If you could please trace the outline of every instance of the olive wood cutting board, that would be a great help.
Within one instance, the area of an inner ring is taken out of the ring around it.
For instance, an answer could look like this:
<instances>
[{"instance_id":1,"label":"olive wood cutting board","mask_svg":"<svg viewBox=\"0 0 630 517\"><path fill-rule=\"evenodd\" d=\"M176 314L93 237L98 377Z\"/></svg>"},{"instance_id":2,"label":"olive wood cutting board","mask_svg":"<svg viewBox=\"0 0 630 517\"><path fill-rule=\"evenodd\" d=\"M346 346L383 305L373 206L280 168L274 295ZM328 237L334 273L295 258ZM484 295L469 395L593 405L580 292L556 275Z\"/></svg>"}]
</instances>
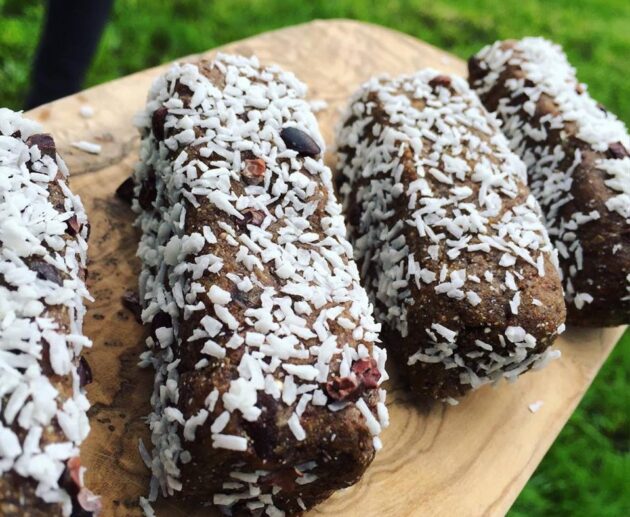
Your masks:
<instances>
[{"instance_id":1,"label":"olive wood cutting board","mask_svg":"<svg viewBox=\"0 0 630 517\"><path fill-rule=\"evenodd\" d=\"M408 515L455 516L501 515L505 514L573 411L623 331L619 328L570 329L557 341L563 357L542 371L527 374L515 383L486 386L466 397L458 406L420 407L402 385L392 380L387 401L392 423L382 436L384 447L358 485L337 493L309 515L404 516ZM95 342L86 355L93 371L94 381L88 388L92 432L81 449L88 487L102 496L105 517L139 516L138 497L147 493L148 473L138 453L139 438L151 445L143 418L148 412L153 372L137 368L138 357L143 349L144 330L120 301L124 291L136 288L139 262L135 256L138 235L132 225L134 216L128 206L114 196L115 189L129 176L136 161L139 137L132 123L133 115L143 107L150 82L164 69L162 65L93 88L33 110L26 115L41 121L56 140L59 150L71 169L73 191L81 196L91 221L89 288L95 300L88 309L84 332ZM314 22L267 33L228 45L219 50L247 55L256 54L263 63L275 63L294 73L309 86L309 99L327 101L327 108L317 113L323 134L330 148L340 110L358 86L372 75L405 73L428 67L465 76L464 62L416 39L378 26L343 20ZM158 517L215 515L211 510L191 507L169 499L156 504ZM81 139L102 144L101 154L92 155L70 146ZM94 117L84 119L78 111L86 104L94 109ZM537 412L530 411L529 405L542 400L543 404ZM211 57L217 50L203 54Z\"/></svg>"}]
</instances>

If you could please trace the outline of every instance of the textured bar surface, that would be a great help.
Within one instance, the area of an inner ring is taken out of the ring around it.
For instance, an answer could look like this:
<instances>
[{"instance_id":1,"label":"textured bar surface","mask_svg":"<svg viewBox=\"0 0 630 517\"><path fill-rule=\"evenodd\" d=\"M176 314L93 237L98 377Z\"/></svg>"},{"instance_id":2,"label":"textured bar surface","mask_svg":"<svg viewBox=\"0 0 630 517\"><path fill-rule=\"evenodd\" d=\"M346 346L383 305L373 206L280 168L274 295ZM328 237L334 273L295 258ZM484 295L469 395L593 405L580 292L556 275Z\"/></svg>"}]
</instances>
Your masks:
<instances>
[{"instance_id":1,"label":"textured bar surface","mask_svg":"<svg viewBox=\"0 0 630 517\"><path fill-rule=\"evenodd\" d=\"M134 205L143 234L138 253L144 265L140 278L140 298L144 305L142 319L152 330L144 360L156 368L151 424L154 453L143 453L155 474L150 499L157 497L158 485L165 496L178 492L185 500L218 505L235 512L298 513L325 499L335 490L356 483L381 445L378 435L388 421L384 390L377 388L385 379L385 353L374 344L378 331L347 240L341 209L333 194L331 173L321 159L323 144L315 119L304 97L306 86L277 67L261 67L256 59L219 55L215 61L176 65L154 83L144 115L139 121L143 136Z\"/></svg>"},{"instance_id":2,"label":"textured bar surface","mask_svg":"<svg viewBox=\"0 0 630 517\"><path fill-rule=\"evenodd\" d=\"M419 73L390 80L375 78L364 85L349 103L338 138L338 173L351 236L364 282L374 302L378 319L384 324L383 341L421 395L452 401L470 389L504 378L512 380L525 371L541 367L560 353L547 349L564 327L564 307L555 254L541 220L539 207L525 184L525 165L510 150L494 116L488 113L463 79L424 69Z\"/></svg>"},{"instance_id":3,"label":"textured bar surface","mask_svg":"<svg viewBox=\"0 0 630 517\"><path fill-rule=\"evenodd\" d=\"M630 322L630 139L623 123L592 99L584 85L579 83L574 70L560 47L540 38L526 38L519 41L510 40L496 43L483 49L469 61L469 81L488 109L495 112L503 122L503 128L514 151L521 156L527 165L530 187L541 205L551 239L559 254L567 305L568 319L571 324L594 326L626 324Z\"/></svg>"}]
</instances>

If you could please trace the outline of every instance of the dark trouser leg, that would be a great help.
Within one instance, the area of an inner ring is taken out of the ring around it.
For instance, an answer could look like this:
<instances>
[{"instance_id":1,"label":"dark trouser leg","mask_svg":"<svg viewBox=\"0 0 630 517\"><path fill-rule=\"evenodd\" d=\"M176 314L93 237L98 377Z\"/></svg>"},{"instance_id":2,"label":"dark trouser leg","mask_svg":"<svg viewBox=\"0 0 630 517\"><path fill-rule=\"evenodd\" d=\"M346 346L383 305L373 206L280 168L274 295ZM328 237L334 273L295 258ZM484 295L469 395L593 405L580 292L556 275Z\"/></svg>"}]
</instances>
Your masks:
<instances>
[{"instance_id":1,"label":"dark trouser leg","mask_svg":"<svg viewBox=\"0 0 630 517\"><path fill-rule=\"evenodd\" d=\"M27 109L79 91L106 24L114 0L48 0L47 12L44 26L31 75L31 86L26 103Z\"/></svg>"}]
</instances>

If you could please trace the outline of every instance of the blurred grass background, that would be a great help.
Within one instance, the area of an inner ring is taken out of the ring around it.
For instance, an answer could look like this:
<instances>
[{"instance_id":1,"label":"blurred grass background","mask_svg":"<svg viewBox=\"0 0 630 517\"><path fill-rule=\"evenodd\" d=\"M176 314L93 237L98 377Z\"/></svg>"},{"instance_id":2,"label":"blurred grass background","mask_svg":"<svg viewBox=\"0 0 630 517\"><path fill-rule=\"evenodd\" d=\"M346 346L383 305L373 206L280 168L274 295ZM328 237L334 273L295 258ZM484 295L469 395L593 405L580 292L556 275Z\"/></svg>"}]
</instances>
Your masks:
<instances>
[{"instance_id":1,"label":"blurred grass background","mask_svg":"<svg viewBox=\"0 0 630 517\"><path fill-rule=\"evenodd\" d=\"M630 55L630 0L514 0L499 2L495 0L464 1L450 0L391 0L387 1L353 0L333 1L263 0L117 0L114 12L85 85L90 86L189 54L201 51L264 31L319 18L347 17L376 23L405 32L465 58L485 44L503 38L542 35L561 43L579 72L580 79L588 84L592 95L630 125L630 82L627 78ZM630 515L630 427L628 416L630 405L628 374L630 370L630 332L626 332L575 413L511 510L510 516L578 516L621 517ZM0 0L0 105L20 110L27 89L30 62L34 54L43 13L43 2L36 0Z\"/></svg>"}]
</instances>

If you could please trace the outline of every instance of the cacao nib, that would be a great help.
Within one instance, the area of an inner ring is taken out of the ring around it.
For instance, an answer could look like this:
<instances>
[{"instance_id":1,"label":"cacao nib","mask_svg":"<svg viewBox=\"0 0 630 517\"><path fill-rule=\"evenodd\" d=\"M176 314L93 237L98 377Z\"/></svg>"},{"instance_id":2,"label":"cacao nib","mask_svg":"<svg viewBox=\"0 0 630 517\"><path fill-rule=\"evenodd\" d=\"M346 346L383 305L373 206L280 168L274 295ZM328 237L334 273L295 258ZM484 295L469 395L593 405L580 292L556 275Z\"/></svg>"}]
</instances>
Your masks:
<instances>
[{"instance_id":1,"label":"cacao nib","mask_svg":"<svg viewBox=\"0 0 630 517\"><path fill-rule=\"evenodd\" d=\"M158 328L172 328L172 320L170 315L164 312L158 312L153 318L151 325L151 334L155 339L155 333Z\"/></svg>"},{"instance_id":2,"label":"cacao nib","mask_svg":"<svg viewBox=\"0 0 630 517\"><path fill-rule=\"evenodd\" d=\"M360 387L359 383L353 377L334 377L326 383L326 392L330 398L337 401L352 400L360 395L359 391Z\"/></svg>"},{"instance_id":3,"label":"cacao nib","mask_svg":"<svg viewBox=\"0 0 630 517\"><path fill-rule=\"evenodd\" d=\"M269 424L257 422L244 422L243 425L248 435L252 440L253 447L257 455L262 459L267 459L272 457L275 444L271 441L275 433Z\"/></svg>"},{"instance_id":4,"label":"cacao nib","mask_svg":"<svg viewBox=\"0 0 630 517\"><path fill-rule=\"evenodd\" d=\"M260 210L250 208L246 208L241 211L243 218L241 219L237 219L237 225L244 227L250 224L257 226L261 226L265 218L265 213Z\"/></svg>"},{"instance_id":5,"label":"cacao nib","mask_svg":"<svg viewBox=\"0 0 630 517\"><path fill-rule=\"evenodd\" d=\"M313 138L306 133L295 127L287 127L281 131L280 136L288 148L298 152L299 155L306 156L315 156L321 153L321 149L320 148Z\"/></svg>"},{"instance_id":6,"label":"cacao nib","mask_svg":"<svg viewBox=\"0 0 630 517\"><path fill-rule=\"evenodd\" d=\"M451 84L451 78L445 75L438 75L429 81L429 85L433 88L437 88L438 86L449 87Z\"/></svg>"},{"instance_id":7,"label":"cacao nib","mask_svg":"<svg viewBox=\"0 0 630 517\"><path fill-rule=\"evenodd\" d=\"M120 199L126 203L131 204L133 198L134 190L134 182L132 177L128 177L125 181L122 182L116 190L115 195Z\"/></svg>"},{"instance_id":8,"label":"cacao nib","mask_svg":"<svg viewBox=\"0 0 630 517\"><path fill-rule=\"evenodd\" d=\"M376 362L372 357L358 360L352 365L351 369L355 374L359 383L367 389L372 389L376 388L381 377L381 375Z\"/></svg>"},{"instance_id":9,"label":"cacao nib","mask_svg":"<svg viewBox=\"0 0 630 517\"><path fill-rule=\"evenodd\" d=\"M124 307L130 311L134 315L135 319L138 323L142 323L141 315L142 309L139 298L138 294L134 291L128 290L123 294L122 299L122 303Z\"/></svg>"},{"instance_id":10,"label":"cacao nib","mask_svg":"<svg viewBox=\"0 0 630 517\"><path fill-rule=\"evenodd\" d=\"M187 97L191 97L193 94L192 90L187 86L179 81L177 81L175 85L174 91L181 97L179 98Z\"/></svg>"},{"instance_id":11,"label":"cacao nib","mask_svg":"<svg viewBox=\"0 0 630 517\"><path fill-rule=\"evenodd\" d=\"M80 232L81 228L81 224L79 223L76 215L72 215L69 219L66 220L66 233L67 233L72 236L76 236Z\"/></svg>"},{"instance_id":12,"label":"cacao nib","mask_svg":"<svg viewBox=\"0 0 630 517\"><path fill-rule=\"evenodd\" d=\"M52 265L42 261L34 261L31 265L31 269L35 271L37 277L41 279L50 281L61 286L63 282L59 270Z\"/></svg>"},{"instance_id":13,"label":"cacao nib","mask_svg":"<svg viewBox=\"0 0 630 517\"><path fill-rule=\"evenodd\" d=\"M263 182L266 169L265 163L260 157L255 159L249 159L245 160L245 167L242 172L241 175L244 179L246 183L251 184L257 185Z\"/></svg>"},{"instance_id":14,"label":"cacao nib","mask_svg":"<svg viewBox=\"0 0 630 517\"><path fill-rule=\"evenodd\" d=\"M381 375L376 362L373 358L365 358L357 361L352 365L351 370L354 375L343 377L333 377L326 385L326 392L330 398L337 401L352 400L356 400L367 389L375 389L378 385Z\"/></svg>"},{"instance_id":15,"label":"cacao nib","mask_svg":"<svg viewBox=\"0 0 630 517\"><path fill-rule=\"evenodd\" d=\"M262 459L271 459L274 455L274 450L278 440L275 424L277 409L277 403L273 397L264 393L258 393L257 404L261 407L262 411L257 420L252 422L247 421L243 421L242 424L248 435L252 440L253 447L257 455Z\"/></svg>"},{"instance_id":16,"label":"cacao nib","mask_svg":"<svg viewBox=\"0 0 630 517\"><path fill-rule=\"evenodd\" d=\"M42 155L46 155L55 158L56 150L55 143L51 135L47 134L33 134L26 140L26 144L30 146L28 147L34 146L38 147Z\"/></svg>"},{"instance_id":17,"label":"cacao nib","mask_svg":"<svg viewBox=\"0 0 630 517\"><path fill-rule=\"evenodd\" d=\"M78 495L80 487L80 472L81 466L79 457L73 457L68 460L64 469L58 481L59 484L73 499Z\"/></svg>"},{"instance_id":18,"label":"cacao nib","mask_svg":"<svg viewBox=\"0 0 630 517\"><path fill-rule=\"evenodd\" d=\"M630 154L621 142L617 142L610 144L608 149L608 153L607 153L610 158L621 159L630 156Z\"/></svg>"},{"instance_id":19,"label":"cacao nib","mask_svg":"<svg viewBox=\"0 0 630 517\"><path fill-rule=\"evenodd\" d=\"M484 74L484 72L479 59L473 56L468 61L468 68L469 76L471 80L475 80L481 78Z\"/></svg>"},{"instance_id":20,"label":"cacao nib","mask_svg":"<svg viewBox=\"0 0 630 517\"><path fill-rule=\"evenodd\" d=\"M78 368L77 369L79 377L81 387L91 384L93 380L93 376L91 368L84 356L80 356Z\"/></svg>"},{"instance_id":21,"label":"cacao nib","mask_svg":"<svg viewBox=\"0 0 630 517\"><path fill-rule=\"evenodd\" d=\"M152 208L152 204L155 200L157 196L157 192L155 184L155 173L151 170L143 182L139 193L138 200L141 207L145 210L149 210Z\"/></svg>"},{"instance_id":22,"label":"cacao nib","mask_svg":"<svg viewBox=\"0 0 630 517\"><path fill-rule=\"evenodd\" d=\"M152 119L152 128L154 136L158 141L163 141L165 137L165 130L164 126L168 110L165 106L161 106L153 112Z\"/></svg>"}]
</instances>

